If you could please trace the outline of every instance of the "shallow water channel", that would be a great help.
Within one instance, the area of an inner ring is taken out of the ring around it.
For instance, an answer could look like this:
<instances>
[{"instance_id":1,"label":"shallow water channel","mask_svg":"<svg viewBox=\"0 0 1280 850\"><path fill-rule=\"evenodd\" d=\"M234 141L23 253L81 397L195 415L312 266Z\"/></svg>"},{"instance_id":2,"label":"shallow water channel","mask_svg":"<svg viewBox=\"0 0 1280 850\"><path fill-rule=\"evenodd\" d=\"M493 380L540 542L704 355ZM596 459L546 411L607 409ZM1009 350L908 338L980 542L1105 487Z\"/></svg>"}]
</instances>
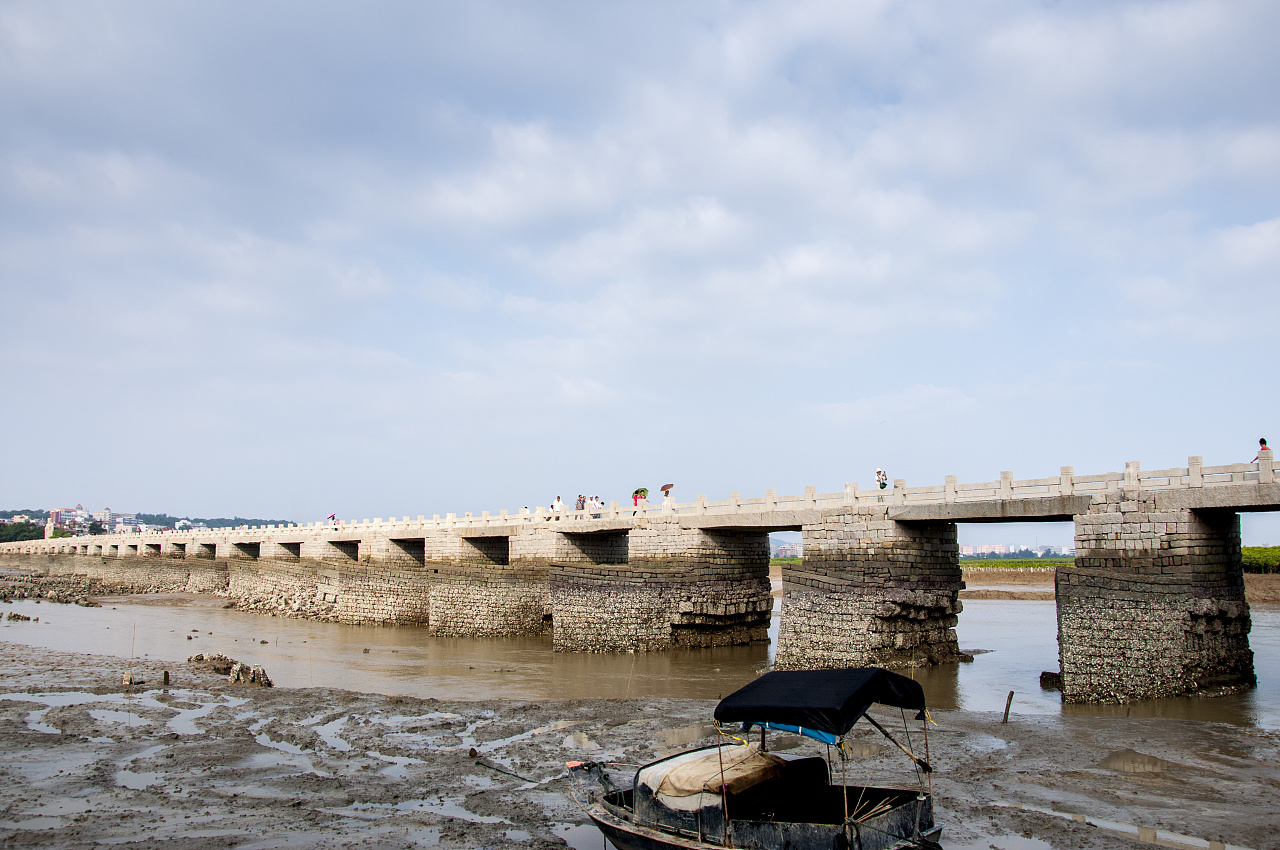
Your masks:
<instances>
[{"instance_id":1,"label":"shallow water channel","mask_svg":"<svg viewBox=\"0 0 1280 850\"><path fill-rule=\"evenodd\" d=\"M628 697L718 698L747 682L771 662L774 644L634 654L553 653L550 638L473 639L433 637L417 627L350 626L273 617L227 609L223 598L186 594L106 598L99 609L24 600L0 607L0 616L14 610L40 621L0 621L0 640L59 650L116 656L126 670L130 656L174 661L175 686L180 683L181 663L192 654L220 652L248 664L262 664L279 687L319 686L447 699L554 699ZM1280 606L1254 605L1251 640L1259 683L1252 692L1222 697L1154 700L1122 706L1061 706L1058 693L1039 688L1039 672L1057 669L1056 610L1053 601L967 599L958 626L961 649L978 652L973 662L915 671L932 707L1001 712L1009 690L1015 691L1012 713L1129 715L1221 721L1280 730ZM770 637L777 641L777 602Z\"/></svg>"}]
</instances>

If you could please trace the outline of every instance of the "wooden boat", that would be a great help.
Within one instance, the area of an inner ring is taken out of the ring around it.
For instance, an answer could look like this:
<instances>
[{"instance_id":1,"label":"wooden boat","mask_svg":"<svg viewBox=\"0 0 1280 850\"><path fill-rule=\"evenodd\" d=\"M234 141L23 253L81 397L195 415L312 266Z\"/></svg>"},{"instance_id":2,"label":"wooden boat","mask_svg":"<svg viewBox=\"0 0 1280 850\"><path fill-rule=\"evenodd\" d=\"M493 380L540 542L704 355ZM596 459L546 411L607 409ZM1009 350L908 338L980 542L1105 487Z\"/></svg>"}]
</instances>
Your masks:
<instances>
[{"instance_id":1,"label":"wooden boat","mask_svg":"<svg viewBox=\"0 0 1280 850\"><path fill-rule=\"evenodd\" d=\"M771 672L721 700L714 712L719 743L671 755L638 768L628 788L611 778L607 763L568 762L574 799L617 850L700 850L729 847L757 850L894 850L937 848L941 827L934 822L927 742L927 718L922 687L913 680L880 668L854 668L839 670ZM910 759L917 773L918 788L848 785L838 780L846 774L846 737L861 718L876 728ZM925 724L924 757L912 751L909 728L902 743L866 712L874 703L902 709L904 730L909 709ZM768 730L797 733L829 745L837 755L807 757L767 751ZM747 733L758 726L759 742L747 742ZM725 724L742 724L732 735Z\"/></svg>"}]
</instances>

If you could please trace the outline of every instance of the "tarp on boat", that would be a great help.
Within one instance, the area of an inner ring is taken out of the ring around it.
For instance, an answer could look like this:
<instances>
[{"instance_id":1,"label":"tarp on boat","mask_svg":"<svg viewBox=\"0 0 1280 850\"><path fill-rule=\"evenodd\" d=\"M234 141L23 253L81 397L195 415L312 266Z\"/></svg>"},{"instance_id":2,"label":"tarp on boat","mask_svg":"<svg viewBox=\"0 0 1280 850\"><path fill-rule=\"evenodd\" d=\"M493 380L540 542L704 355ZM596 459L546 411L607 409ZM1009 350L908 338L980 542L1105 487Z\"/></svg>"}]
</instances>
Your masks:
<instances>
[{"instance_id":1,"label":"tarp on boat","mask_svg":"<svg viewBox=\"0 0 1280 850\"><path fill-rule=\"evenodd\" d=\"M675 811L692 812L707 806L721 806L721 784L732 794L737 794L767 780L780 775L787 760L773 753L761 752L758 744L743 746L735 744L689 751L645 766L638 771L636 786L641 792L646 790L664 807ZM637 805L641 805L645 794L639 793Z\"/></svg>"},{"instance_id":2,"label":"tarp on boat","mask_svg":"<svg viewBox=\"0 0 1280 850\"><path fill-rule=\"evenodd\" d=\"M780 774L784 763L783 759L771 753L760 751L758 743L747 746L727 746L707 753L696 759L675 764L658 775L644 778L659 796L688 796L704 792L719 792L723 783L730 793L738 793Z\"/></svg>"},{"instance_id":3,"label":"tarp on boat","mask_svg":"<svg viewBox=\"0 0 1280 850\"><path fill-rule=\"evenodd\" d=\"M715 720L722 722L739 722L793 731L830 742L847 733L873 703L914 710L925 708L923 689L917 681L881 668L870 667L827 670L769 672L721 700L714 712Z\"/></svg>"}]
</instances>

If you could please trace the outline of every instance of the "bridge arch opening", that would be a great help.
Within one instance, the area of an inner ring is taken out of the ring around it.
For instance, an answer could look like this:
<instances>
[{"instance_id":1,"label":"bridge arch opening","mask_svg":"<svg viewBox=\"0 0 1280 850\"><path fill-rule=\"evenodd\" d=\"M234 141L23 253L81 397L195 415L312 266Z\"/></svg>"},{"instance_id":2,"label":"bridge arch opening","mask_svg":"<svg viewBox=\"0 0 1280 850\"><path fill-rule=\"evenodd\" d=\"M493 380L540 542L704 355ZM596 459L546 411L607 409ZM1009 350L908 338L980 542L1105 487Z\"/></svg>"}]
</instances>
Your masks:
<instances>
[{"instance_id":1,"label":"bridge arch opening","mask_svg":"<svg viewBox=\"0 0 1280 850\"><path fill-rule=\"evenodd\" d=\"M957 522L958 561L966 587L959 593L962 608L955 628L961 652L974 658L972 663L965 663L955 679L957 705L969 710L1002 711L1009 690L1015 691L1014 710L1052 711L1062 702L1056 680L1060 667L1058 618L1055 585L1056 568L1074 563L1075 522L1055 519L1033 522ZM1041 673L1052 674L1042 680Z\"/></svg>"}]
</instances>

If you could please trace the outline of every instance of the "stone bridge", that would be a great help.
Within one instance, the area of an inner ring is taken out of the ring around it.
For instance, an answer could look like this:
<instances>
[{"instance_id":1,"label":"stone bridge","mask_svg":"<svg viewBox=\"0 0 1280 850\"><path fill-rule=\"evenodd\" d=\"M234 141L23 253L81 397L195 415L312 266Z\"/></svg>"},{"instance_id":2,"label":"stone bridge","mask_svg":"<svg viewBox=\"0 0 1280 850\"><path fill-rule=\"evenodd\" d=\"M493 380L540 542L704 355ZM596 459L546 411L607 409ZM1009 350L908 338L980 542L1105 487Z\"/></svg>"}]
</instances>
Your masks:
<instances>
[{"instance_id":1,"label":"stone bridge","mask_svg":"<svg viewBox=\"0 0 1280 850\"><path fill-rule=\"evenodd\" d=\"M130 590L180 590L225 593L247 608L354 623L414 624L443 636L501 636L550 632L557 651L639 651L766 640L771 608L768 533L787 529L802 532L804 562L782 567L783 597L776 661L778 668L946 663L957 659L956 625L962 585L956 522L1074 521L1077 557L1056 574L1057 620L1064 699L1071 702L1128 700L1252 685L1254 677L1240 555L1239 512L1280 509L1280 491L1269 450L1256 463L1208 467L1192 456L1187 467L1149 471L1130 461L1122 472L1080 476L1065 466L1056 477L963 484L950 475L941 486L862 490L850 483L840 492L740 498L618 506L592 512L527 510L355 522L104 535L0 544L5 562Z\"/></svg>"}]
</instances>

